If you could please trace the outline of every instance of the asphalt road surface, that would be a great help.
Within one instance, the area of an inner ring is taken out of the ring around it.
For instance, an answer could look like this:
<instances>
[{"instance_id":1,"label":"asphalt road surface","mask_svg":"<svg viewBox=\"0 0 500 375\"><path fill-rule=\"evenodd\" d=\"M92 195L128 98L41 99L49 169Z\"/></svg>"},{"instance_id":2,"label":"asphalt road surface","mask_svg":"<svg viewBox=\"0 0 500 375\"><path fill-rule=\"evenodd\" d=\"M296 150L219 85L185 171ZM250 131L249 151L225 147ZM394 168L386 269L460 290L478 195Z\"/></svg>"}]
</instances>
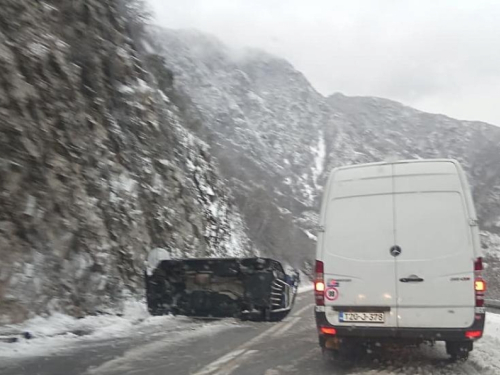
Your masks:
<instances>
[{"instance_id":1,"label":"asphalt road surface","mask_svg":"<svg viewBox=\"0 0 500 375\"><path fill-rule=\"evenodd\" d=\"M299 295L294 310L284 321L277 323L242 322L231 319L211 322L182 318L165 328L135 334L129 337L117 339L105 339L89 343L43 357L28 357L0 363L0 375L126 375L185 375L238 374L245 375L322 374L500 374L500 342L492 338L487 338L476 348L467 363L453 363L449 361L442 345L430 346L424 345L419 348L387 348L376 354L368 353L356 359L339 362L324 362L318 343L313 314L313 299L310 291Z\"/></svg>"}]
</instances>

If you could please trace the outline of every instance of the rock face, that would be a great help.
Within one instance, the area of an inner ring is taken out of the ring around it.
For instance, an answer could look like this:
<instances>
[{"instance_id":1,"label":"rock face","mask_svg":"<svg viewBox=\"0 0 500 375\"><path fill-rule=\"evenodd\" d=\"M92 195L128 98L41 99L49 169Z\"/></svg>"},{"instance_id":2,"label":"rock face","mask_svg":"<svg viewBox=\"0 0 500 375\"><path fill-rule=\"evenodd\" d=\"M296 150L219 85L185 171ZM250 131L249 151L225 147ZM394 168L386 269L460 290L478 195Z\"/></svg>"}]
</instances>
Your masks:
<instances>
[{"instance_id":1,"label":"rock face","mask_svg":"<svg viewBox=\"0 0 500 375\"><path fill-rule=\"evenodd\" d=\"M340 94L324 97L315 91L303 75L282 59L254 50L239 51L231 50L216 39L196 31L176 31L151 27L145 42L145 49L163 56L166 67L174 73L174 85L187 99L182 109L193 124L203 124L192 129L209 143L234 191L241 211L255 239L261 248L277 256L284 256L296 262L314 258L314 235L313 230L323 186L329 171L335 166L397 159L432 158L456 158L463 164L471 183L482 229L491 232L500 232L500 128L485 123L461 121L438 115L425 113L386 99L366 97L347 97Z\"/></svg>"},{"instance_id":2,"label":"rock face","mask_svg":"<svg viewBox=\"0 0 500 375\"><path fill-rule=\"evenodd\" d=\"M143 262L148 251L159 246L174 256L215 256L252 254L253 250L229 190L221 178L207 145L190 132L168 95L176 93L165 78L157 83L145 69L149 62L141 62L131 35L139 27L128 22L128 1L74 0L49 0L45 1L3 0L0 12L0 321L22 320L30 314L57 310L79 315L114 306L124 297L132 293L142 294Z\"/></svg>"}]
</instances>

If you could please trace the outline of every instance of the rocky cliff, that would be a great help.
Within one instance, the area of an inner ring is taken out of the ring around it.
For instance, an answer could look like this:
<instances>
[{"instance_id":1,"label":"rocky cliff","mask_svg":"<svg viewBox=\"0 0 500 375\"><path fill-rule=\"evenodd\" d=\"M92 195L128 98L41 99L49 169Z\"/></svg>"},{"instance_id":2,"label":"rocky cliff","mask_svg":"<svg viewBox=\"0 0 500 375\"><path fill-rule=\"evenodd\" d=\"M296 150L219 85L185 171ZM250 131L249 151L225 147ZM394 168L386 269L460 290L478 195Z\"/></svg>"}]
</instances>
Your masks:
<instances>
[{"instance_id":1,"label":"rocky cliff","mask_svg":"<svg viewBox=\"0 0 500 375\"><path fill-rule=\"evenodd\" d=\"M0 321L22 320L32 313L63 311L76 315L91 313L118 305L121 299L132 294L142 295L143 262L148 251L158 247L164 248L174 256L212 256L249 254L253 251L230 192L221 178L207 145L192 134L168 95L170 84L168 80L156 81L147 71L148 61L141 61L134 43L140 24L130 24L129 1L107 0L49 0L43 1L3 0L0 12Z\"/></svg>"}]
</instances>

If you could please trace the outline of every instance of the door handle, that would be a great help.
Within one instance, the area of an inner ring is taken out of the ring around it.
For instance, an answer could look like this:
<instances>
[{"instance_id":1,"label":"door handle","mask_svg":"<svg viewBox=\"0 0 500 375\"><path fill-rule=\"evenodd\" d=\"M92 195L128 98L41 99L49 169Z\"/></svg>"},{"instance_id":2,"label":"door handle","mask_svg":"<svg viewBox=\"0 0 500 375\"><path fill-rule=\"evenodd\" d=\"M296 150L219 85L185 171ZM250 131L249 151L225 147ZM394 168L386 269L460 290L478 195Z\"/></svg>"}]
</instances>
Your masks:
<instances>
[{"instance_id":1,"label":"door handle","mask_svg":"<svg viewBox=\"0 0 500 375\"><path fill-rule=\"evenodd\" d=\"M400 282L406 282L404 283L413 282L422 282L425 280L419 277L411 276L407 278L402 278L401 277Z\"/></svg>"}]
</instances>

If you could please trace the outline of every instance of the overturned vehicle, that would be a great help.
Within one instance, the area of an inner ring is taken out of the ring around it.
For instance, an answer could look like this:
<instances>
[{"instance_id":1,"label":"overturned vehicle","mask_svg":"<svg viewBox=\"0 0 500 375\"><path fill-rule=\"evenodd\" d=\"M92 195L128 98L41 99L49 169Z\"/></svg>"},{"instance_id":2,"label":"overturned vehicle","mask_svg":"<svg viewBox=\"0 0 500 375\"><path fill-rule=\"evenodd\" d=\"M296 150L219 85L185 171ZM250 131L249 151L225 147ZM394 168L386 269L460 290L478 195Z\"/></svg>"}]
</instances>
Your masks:
<instances>
[{"instance_id":1,"label":"overturned vehicle","mask_svg":"<svg viewBox=\"0 0 500 375\"><path fill-rule=\"evenodd\" d=\"M198 317L210 317L214 318L231 317L260 321L278 321L284 318L290 311L293 305L299 282L298 272L286 274L280 262L267 258L250 258L165 259L156 262L156 266L148 269L145 275L148 309L152 315L176 314Z\"/></svg>"}]
</instances>

